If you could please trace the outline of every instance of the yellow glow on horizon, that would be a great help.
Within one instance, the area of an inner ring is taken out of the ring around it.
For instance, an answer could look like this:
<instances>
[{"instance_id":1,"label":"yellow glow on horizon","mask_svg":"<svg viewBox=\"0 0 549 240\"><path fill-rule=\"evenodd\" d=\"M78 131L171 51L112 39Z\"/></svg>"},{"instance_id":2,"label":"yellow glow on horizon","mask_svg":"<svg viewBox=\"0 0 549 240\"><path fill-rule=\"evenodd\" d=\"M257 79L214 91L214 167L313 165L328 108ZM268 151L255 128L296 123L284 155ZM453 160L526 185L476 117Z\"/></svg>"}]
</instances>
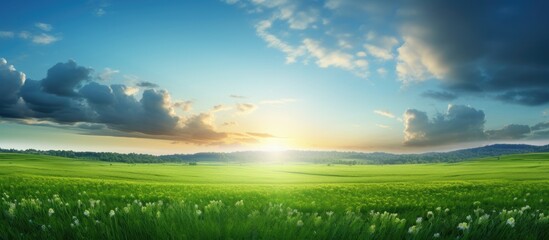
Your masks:
<instances>
[{"instance_id":1,"label":"yellow glow on horizon","mask_svg":"<svg viewBox=\"0 0 549 240\"><path fill-rule=\"evenodd\" d=\"M289 149L289 147L284 139L278 138L273 138L263 141L263 143L259 146L258 150L262 151L275 152L280 152L285 151Z\"/></svg>"}]
</instances>

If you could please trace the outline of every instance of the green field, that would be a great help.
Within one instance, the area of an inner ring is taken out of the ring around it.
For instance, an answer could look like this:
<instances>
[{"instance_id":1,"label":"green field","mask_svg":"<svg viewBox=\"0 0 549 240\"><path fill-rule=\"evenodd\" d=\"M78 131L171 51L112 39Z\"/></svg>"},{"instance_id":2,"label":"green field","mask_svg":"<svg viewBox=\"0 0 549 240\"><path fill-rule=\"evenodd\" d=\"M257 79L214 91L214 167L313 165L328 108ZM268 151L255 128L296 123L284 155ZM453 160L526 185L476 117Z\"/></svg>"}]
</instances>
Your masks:
<instances>
[{"instance_id":1,"label":"green field","mask_svg":"<svg viewBox=\"0 0 549 240\"><path fill-rule=\"evenodd\" d=\"M452 163L404 165L362 165L358 166L298 164L274 165L251 165L199 164L195 166L180 164L126 164L22 154L0 154L0 239L274 239L457 239L549 239L549 153L514 155Z\"/></svg>"}]
</instances>

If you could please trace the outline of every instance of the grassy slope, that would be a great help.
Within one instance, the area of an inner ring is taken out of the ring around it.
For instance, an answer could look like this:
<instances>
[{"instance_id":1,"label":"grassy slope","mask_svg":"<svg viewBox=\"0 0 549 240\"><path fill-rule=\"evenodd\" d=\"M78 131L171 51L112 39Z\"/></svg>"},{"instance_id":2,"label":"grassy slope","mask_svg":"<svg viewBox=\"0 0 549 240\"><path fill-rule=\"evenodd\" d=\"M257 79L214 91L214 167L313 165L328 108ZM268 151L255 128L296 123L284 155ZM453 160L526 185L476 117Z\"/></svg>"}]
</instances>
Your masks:
<instances>
[{"instance_id":1,"label":"grassy slope","mask_svg":"<svg viewBox=\"0 0 549 240\"><path fill-rule=\"evenodd\" d=\"M536 153L504 156L499 160L492 158L480 159L458 163L434 164L400 165L329 166L323 165L240 165L223 166L201 165L193 166L174 164L139 164L111 163L89 160L77 160L58 157L17 154L0 154L0 176L31 176L81 178L105 180L120 180L153 183L221 183L248 184L265 183L269 184L290 183L380 183L403 182L459 181L470 180L549 180L549 153Z\"/></svg>"}]
</instances>

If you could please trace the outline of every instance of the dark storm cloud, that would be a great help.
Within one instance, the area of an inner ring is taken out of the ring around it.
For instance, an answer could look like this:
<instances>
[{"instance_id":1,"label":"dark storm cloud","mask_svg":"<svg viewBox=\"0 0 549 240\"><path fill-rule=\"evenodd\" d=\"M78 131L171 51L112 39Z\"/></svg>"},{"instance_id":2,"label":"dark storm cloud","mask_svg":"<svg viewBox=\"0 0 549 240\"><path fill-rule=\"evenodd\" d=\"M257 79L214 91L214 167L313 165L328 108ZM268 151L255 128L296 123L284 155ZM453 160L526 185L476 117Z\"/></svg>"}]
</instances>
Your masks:
<instances>
[{"instance_id":1,"label":"dark storm cloud","mask_svg":"<svg viewBox=\"0 0 549 240\"><path fill-rule=\"evenodd\" d=\"M526 125L510 124L512 125L508 125L501 129L497 130L490 130L486 131L488 138L493 139L522 139L526 137L531 131L530 127Z\"/></svg>"},{"instance_id":2,"label":"dark storm cloud","mask_svg":"<svg viewBox=\"0 0 549 240\"><path fill-rule=\"evenodd\" d=\"M549 128L549 122L541 122L543 123L539 123L531 127L531 130L534 131L542 130L547 129Z\"/></svg>"},{"instance_id":3,"label":"dark storm cloud","mask_svg":"<svg viewBox=\"0 0 549 240\"><path fill-rule=\"evenodd\" d=\"M62 123L72 123L82 121L90 121L89 110L83 102L71 97L66 97L53 94L43 91L41 81L27 79L24 86L21 88L20 92L21 96L30 112L25 118L36 118L55 121Z\"/></svg>"},{"instance_id":4,"label":"dark storm cloud","mask_svg":"<svg viewBox=\"0 0 549 240\"><path fill-rule=\"evenodd\" d=\"M504 101L518 104L534 106L539 105L545 104L545 103L549 102L549 90L539 89L534 90L518 91L509 91L496 97L496 98Z\"/></svg>"},{"instance_id":5,"label":"dark storm cloud","mask_svg":"<svg viewBox=\"0 0 549 240\"><path fill-rule=\"evenodd\" d=\"M173 104L170 95L166 90L147 89L143 91L140 99L135 98L135 88L122 85L104 85L91 80L92 69L79 66L73 61L57 64L48 70L47 77L41 80L25 79L25 75L21 72L16 71L14 67L8 65L6 60L0 58L0 117L24 124L32 120L51 125L69 125L83 130L115 136L130 136L173 140L203 144L221 143L230 135L215 130L213 125L214 119L213 113L204 113L190 116L186 118L178 116L173 108ZM147 86L154 86L150 82Z\"/></svg>"},{"instance_id":6,"label":"dark storm cloud","mask_svg":"<svg viewBox=\"0 0 549 240\"><path fill-rule=\"evenodd\" d=\"M408 109L404 114L404 144L410 146L427 146L442 145L454 143L467 142L483 140L505 140L528 139L540 139L549 137L548 131L541 131L549 128L549 122L541 123L532 126L517 124L511 124L499 129L484 130L485 118L484 112L469 106L457 105L449 105L447 112L438 114L430 120L426 112L414 109Z\"/></svg>"},{"instance_id":7,"label":"dark storm cloud","mask_svg":"<svg viewBox=\"0 0 549 240\"><path fill-rule=\"evenodd\" d=\"M414 109L407 110L404 115L405 132L405 144L413 146L440 145L451 143L479 140L484 138L484 130L485 116L484 112L468 106L458 105L450 105L446 113L439 114L430 120L425 112Z\"/></svg>"},{"instance_id":8,"label":"dark storm cloud","mask_svg":"<svg viewBox=\"0 0 549 240\"><path fill-rule=\"evenodd\" d=\"M16 71L16 69L12 66L7 64L6 60L0 57L0 108L11 105L14 105L18 100L18 94L19 90L24 83L26 78L24 74L20 72Z\"/></svg>"},{"instance_id":9,"label":"dark storm cloud","mask_svg":"<svg viewBox=\"0 0 549 240\"><path fill-rule=\"evenodd\" d=\"M91 82L83 87L79 90L80 95L87 100L90 104L95 105L108 105L114 102L115 101L114 96L110 87L105 85L99 84L95 82Z\"/></svg>"},{"instance_id":10,"label":"dark storm cloud","mask_svg":"<svg viewBox=\"0 0 549 240\"><path fill-rule=\"evenodd\" d=\"M160 86L154 83L145 81L140 81L142 82L137 83L137 86L145 88L157 88Z\"/></svg>"},{"instance_id":11,"label":"dark storm cloud","mask_svg":"<svg viewBox=\"0 0 549 240\"><path fill-rule=\"evenodd\" d=\"M449 101L454 100L458 97L456 94L445 91L436 91L430 90L425 92L421 95L424 97L431 98L436 100L445 101Z\"/></svg>"},{"instance_id":12,"label":"dark storm cloud","mask_svg":"<svg viewBox=\"0 0 549 240\"><path fill-rule=\"evenodd\" d=\"M75 91L76 88L82 85L82 83L91 79L90 75L92 71L91 69L80 66L77 65L75 61L70 60L65 63L58 63L54 66L48 70L47 77L41 81L42 89L43 87L44 92L55 94L61 96L73 96L77 95Z\"/></svg>"},{"instance_id":13,"label":"dark storm cloud","mask_svg":"<svg viewBox=\"0 0 549 240\"><path fill-rule=\"evenodd\" d=\"M546 12L549 7L549 1L490 1L486 0L476 1L448 1L428 0L426 1L407 1L401 10L402 24L401 32L406 44L399 51L401 55L402 74L407 75L404 66L415 67L413 63L421 62L434 77L442 80L442 85L449 91L460 93L486 92L505 102L526 105L540 105L549 103L549 43L549 32L547 28L549 16ZM422 48L425 55L415 56L408 51L403 50Z\"/></svg>"}]
</instances>

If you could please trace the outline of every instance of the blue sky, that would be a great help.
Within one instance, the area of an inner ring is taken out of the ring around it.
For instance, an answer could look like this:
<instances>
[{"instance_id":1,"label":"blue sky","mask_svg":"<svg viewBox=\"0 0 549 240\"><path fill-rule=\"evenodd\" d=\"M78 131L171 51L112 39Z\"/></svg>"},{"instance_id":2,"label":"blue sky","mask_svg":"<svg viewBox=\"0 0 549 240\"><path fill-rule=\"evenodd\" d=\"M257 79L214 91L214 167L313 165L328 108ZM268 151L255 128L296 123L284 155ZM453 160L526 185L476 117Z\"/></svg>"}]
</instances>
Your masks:
<instances>
[{"instance_id":1,"label":"blue sky","mask_svg":"<svg viewBox=\"0 0 549 240\"><path fill-rule=\"evenodd\" d=\"M543 27L549 20L541 14L528 14L543 8L542 3L502 1L495 6L483 1L465 1L458 3L430 1L354 1L350 0L298 1L229 0L225 1L144 1L137 3L106 1L57 1L42 3L8 0L0 10L4 20L0 23L0 100L0 147L163 153L209 151L309 149L409 152L442 150L500 142L547 143L549 128L549 63L546 59L548 34Z\"/></svg>"}]
</instances>

